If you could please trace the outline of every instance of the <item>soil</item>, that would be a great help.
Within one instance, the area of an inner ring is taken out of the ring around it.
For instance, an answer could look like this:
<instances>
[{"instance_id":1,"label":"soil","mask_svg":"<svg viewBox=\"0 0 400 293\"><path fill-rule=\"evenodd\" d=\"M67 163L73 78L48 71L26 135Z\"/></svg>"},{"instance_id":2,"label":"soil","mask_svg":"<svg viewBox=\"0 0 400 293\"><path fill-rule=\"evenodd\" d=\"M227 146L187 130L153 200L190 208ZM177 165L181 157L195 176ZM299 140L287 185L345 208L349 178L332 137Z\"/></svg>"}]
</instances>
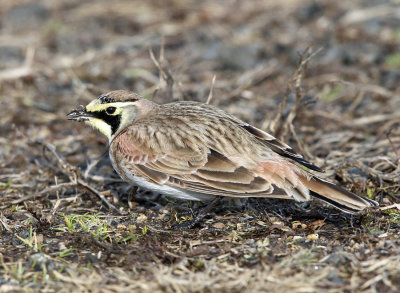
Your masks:
<instances>
[{"instance_id":1,"label":"soil","mask_svg":"<svg viewBox=\"0 0 400 293\"><path fill-rule=\"evenodd\" d=\"M53 1L3 0L0 4L0 259L0 292L162 292L400 292L400 7L397 1L330 1L326 0L244 1L147 0L87 1L67 0ZM316 200L308 203L254 198L241 202L227 200L215 208L195 228L182 228L204 204L173 199L141 190L122 181L112 168L107 153L107 139L92 129L66 119L66 114L79 105L85 105L100 94L117 89L134 91L159 103L181 100L207 101L280 138L325 171L323 177L356 193L378 201L380 206L357 215L348 215Z\"/></svg>"}]
</instances>

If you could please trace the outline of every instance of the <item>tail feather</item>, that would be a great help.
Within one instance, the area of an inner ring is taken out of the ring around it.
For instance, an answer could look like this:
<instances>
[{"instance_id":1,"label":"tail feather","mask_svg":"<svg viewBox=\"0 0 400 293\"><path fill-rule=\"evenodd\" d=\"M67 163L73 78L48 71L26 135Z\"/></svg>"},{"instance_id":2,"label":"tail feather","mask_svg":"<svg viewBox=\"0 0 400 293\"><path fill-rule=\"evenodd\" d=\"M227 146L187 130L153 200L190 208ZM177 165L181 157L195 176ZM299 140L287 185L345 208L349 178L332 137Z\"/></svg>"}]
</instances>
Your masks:
<instances>
[{"instance_id":1,"label":"tail feather","mask_svg":"<svg viewBox=\"0 0 400 293\"><path fill-rule=\"evenodd\" d=\"M345 212L354 214L360 212L364 209L369 207L378 206L378 204L376 201L357 195L342 188L332 183L326 181L322 179L315 177L311 178L310 180L305 177L301 177L300 179L303 184L311 191L310 194L315 197L328 203Z\"/></svg>"}]
</instances>

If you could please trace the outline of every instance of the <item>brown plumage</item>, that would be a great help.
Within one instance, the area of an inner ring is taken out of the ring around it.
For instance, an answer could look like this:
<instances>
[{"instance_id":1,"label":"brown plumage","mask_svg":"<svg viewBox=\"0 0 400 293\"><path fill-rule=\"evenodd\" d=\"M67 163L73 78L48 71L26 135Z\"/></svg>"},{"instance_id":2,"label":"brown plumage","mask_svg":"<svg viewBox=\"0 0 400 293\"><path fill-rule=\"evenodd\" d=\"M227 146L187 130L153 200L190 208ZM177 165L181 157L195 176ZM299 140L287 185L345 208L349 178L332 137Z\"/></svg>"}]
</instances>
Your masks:
<instances>
[{"instance_id":1,"label":"brown plumage","mask_svg":"<svg viewBox=\"0 0 400 293\"><path fill-rule=\"evenodd\" d=\"M217 196L240 197L262 197L294 199L298 201L307 201L313 196L349 213L355 213L369 207L378 205L375 201L354 194L340 187L319 178L306 170L323 171L307 161L287 145L270 135L211 105L194 102L178 102L161 105L156 104L137 95L123 91L114 91L99 97L81 110L74 111L69 114L69 119L83 121L98 129L108 137L110 142L110 155L114 168L123 179L134 184L172 196L194 200L207 200Z\"/></svg>"}]
</instances>

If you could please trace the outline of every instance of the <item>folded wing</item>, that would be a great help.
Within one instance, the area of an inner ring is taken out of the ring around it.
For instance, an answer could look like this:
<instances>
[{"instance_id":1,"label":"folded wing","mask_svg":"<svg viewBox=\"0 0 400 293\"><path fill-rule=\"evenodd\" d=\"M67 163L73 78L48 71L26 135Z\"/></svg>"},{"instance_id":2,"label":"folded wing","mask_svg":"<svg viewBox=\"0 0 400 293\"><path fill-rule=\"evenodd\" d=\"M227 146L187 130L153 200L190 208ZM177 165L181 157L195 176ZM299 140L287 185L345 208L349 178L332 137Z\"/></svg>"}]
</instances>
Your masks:
<instances>
[{"instance_id":1,"label":"folded wing","mask_svg":"<svg viewBox=\"0 0 400 293\"><path fill-rule=\"evenodd\" d=\"M158 145L157 141L148 143L153 149L147 147L135 140L139 135L132 134L139 129L132 129L122 134L115 139L113 143L119 157L118 162L125 165L123 170L130 170L152 182L159 184L164 184L190 191L213 195L217 195L237 197L256 196L266 196L290 198L283 194L272 196L274 189L271 183L254 172L244 167L237 164L218 152L203 145L202 141L197 142L199 147L188 152L180 147L172 149L175 144L171 143L168 147Z\"/></svg>"}]
</instances>

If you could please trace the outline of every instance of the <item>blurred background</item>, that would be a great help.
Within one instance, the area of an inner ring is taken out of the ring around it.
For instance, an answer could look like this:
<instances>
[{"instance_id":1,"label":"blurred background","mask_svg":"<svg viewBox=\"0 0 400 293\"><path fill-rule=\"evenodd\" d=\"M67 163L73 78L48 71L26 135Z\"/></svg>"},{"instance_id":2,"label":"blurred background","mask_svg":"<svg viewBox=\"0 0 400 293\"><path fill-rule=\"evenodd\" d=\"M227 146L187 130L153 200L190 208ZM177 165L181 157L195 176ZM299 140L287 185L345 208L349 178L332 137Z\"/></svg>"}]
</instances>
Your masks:
<instances>
[{"instance_id":1,"label":"blurred background","mask_svg":"<svg viewBox=\"0 0 400 293\"><path fill-rule=\"evenodd\" d=\"M98 93L116 89L133 90L147 97L152 97L156 88L160 88L155 101L166 102L157 68L149 56L149 47L158 58L161 45L164 39L164 62L174 78L174 99L205 101L214 75L216 75L213 102L251 122L262 124L273 117L297 66L300 54L311 45L315 50L322 48L309 67L304 84L311 99L317 99L327 113L331 112L331 107L342 107L340 114L349 110L358 117L370 116L385 106L389 112L400 106L395 103L399 95L400 67L400 7L398 1L340 1L342 2L290 0L283 3L276 1L103 1L3 1L0 6L0 55L1 125L7 125L11 123L40 126L42 121L48 130L48 121L57 122L72 107L80 103L85 103ZM69 131L77 125L63 124L64 131ZM25 115L20 115L22 109Z\"/></svg>"},{"instance_id":2,"label":"blurred background","mask_svg":"<svg viewBox=\"0 0 400 293\"><path fill-rule=\"evenodd\" d=\"M117 89L131 90L159 103L181 100L206 101L213 86L211 103L258 127L272 132L304 154L307 159L327 170L325 177L351 190L379 200L383 206L398 202L400 181L400 2L396 0L370 0L338 1L323 0L247 1L222 0L212 1L181 0L111 1L47 0L39 1L17 0L1 0L0 5L0 180L3 203L33 194L60 182L68 182L68 176L48 165L41 146L33 143L36 138L52 144L68 162L83 169L106 149L108 143L105 137L83 125L66 120L66 114L80 104L84 105L100 94ZM115 182L100 182L88 181L111 200L132 212L140 211L151 218L146 205L140 203L126 205L127 187ZM40 215L54 214L58 190L41 199L24 202L22 219L32 217L32 207ZM82 196L56 206L57 212L105 210L100 201L89 204L87 197ZM307 64L301 79L302 99L296 103L296 91L293 82L301 57L309 49L316 53ZM378 231L388 229L393 237L399 232L391 229L392 218L385 214L381 220L369 220ZM93 171L100 176L117 178L106 159ZM173 85L171 94L159 68L170 74ZM10 212L4 212L11 226L22 220ZM77 195L71 189L60 193L63 199ZM64 223L61 217L51 224ZM354 241L349 238L341 239L342 243ZM215 256L231 252L219 251ZM295 113L295 119L289 118L291 112ZM265 283L258 280L256 287ZM14 248L14 252L26 251ZM352 252L360 252L356 246ZM259 237L249 233L250 238ZM5 245L9 238L3 237Z\"/></svg>"}]
</instances>

